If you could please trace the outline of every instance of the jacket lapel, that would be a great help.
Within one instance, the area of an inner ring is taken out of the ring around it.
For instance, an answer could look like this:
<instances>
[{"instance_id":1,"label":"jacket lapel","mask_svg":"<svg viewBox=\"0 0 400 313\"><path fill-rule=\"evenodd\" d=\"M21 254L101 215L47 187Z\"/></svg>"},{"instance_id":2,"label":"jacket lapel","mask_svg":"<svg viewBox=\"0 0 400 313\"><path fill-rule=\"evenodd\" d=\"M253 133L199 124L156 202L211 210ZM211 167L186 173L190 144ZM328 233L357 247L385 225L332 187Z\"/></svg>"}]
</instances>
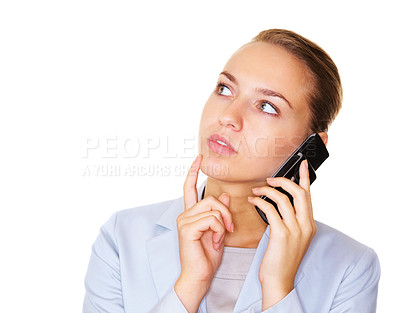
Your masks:
<instances>
[{"instance_id":1,"label":"jacket lapel","mask_svg":"<svg viewBox=\"0 0 400 313\"><path fill-rule=\"evenodd\" d=\"M156 224L159 228L158 235L150 239L146 242L149 263L155 286L160 299L173 287L180 274L181 268L179 254L179 245L176 221L177 216L184 211L184 204L183 197L174 200L156 222ZM205 180L197 189L199 199L201 199L202 192L205 186L206 182ZM205 313L205 302L203 298L199 311Z\"/></svg>"},{"instance_id":2,"label":"jacket lapel","mask_svg":"<svg viewBox=\"0 0 400 313\"><path fill-rule=\"evenodd\" d=\"M241 290L233 312L235 313L242 312L249 309L252 306L254 306L254 312L262 311L262 291L260 282L258 276L259 269L264 255L266 251L269 240L270 226L268 225L258 245L254 258L247 275L244 283ZM303 271L299 268L295 278L294 285L295 287L300 281L304 275Z\"/></svg>"},{"instance_id":3,"label":"jacket lapel","mask_svg":"<svg viewBox=\"0 0 400 313\"><path fill-rule=\"evenodd\" d=\"M179 276L180 272L180 264L178 248L178 241L176 237L176 231L168 230L162 234L149 240L147 243L147 249L149 262L155 286L160 299L167 293Z\"/></svg>"}]
</instances>

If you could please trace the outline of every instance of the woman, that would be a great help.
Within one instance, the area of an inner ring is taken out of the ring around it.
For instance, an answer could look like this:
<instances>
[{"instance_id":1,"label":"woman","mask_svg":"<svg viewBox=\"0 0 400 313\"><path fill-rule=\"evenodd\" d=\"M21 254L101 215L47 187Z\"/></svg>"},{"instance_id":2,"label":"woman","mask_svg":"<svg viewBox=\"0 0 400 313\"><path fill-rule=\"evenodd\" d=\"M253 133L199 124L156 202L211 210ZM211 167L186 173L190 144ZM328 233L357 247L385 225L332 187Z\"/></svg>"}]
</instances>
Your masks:
<instances>
[{"instance_id":1,"label":"woman","mask_svg":"<svg viewBox=\"0 0 400 313\"><path fill-rule=\"evenodd\" d=\"M308 135L317 132L326 146L328 138L327 129L341 108L342 94L340 78L335 64L321 48L305 38L291 31L274 29L262 32L232 55L221 73L216 87L204 107L199 130L199 154L193 163L185 181L183 197L115 213L103 227L94 245L85 282L86 290L83 312L209 312L332 312L375 312L380 269L379 262L374 250L327 226L314 220L310 191L310 183L306 160L300 165L300 181L298 185L287 178L268 179ZM277 203L282 219L274 207L258 196L265 195ZM197 187L197 176L200 169L207 175L207 180ZM272 187L280 186L294 198L292 206L287 196ZM258 207L267 215L269 226L260 217L254 206Z\"/></svg>"}]
</instances>

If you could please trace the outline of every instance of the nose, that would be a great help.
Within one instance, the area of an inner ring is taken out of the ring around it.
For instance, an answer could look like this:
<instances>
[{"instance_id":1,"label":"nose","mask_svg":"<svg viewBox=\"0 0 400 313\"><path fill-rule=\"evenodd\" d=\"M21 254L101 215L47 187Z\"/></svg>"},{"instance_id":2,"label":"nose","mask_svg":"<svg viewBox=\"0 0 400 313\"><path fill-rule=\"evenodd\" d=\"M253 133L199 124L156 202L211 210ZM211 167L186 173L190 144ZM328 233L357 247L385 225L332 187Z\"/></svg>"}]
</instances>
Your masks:
<instances>
[{"instance_id":1,"label":"nose","mask_svg":"<svg viewBox=\"0 0 400 313\"><path fill-rule=\"evenodd\" d=\"M244 105L239 99L235 99L229 103L220 115L218 119L220 124L226 127L229 127L236 131L240 131L242 127L243 121L243 109Z\"/></svg>"}]
</instances>

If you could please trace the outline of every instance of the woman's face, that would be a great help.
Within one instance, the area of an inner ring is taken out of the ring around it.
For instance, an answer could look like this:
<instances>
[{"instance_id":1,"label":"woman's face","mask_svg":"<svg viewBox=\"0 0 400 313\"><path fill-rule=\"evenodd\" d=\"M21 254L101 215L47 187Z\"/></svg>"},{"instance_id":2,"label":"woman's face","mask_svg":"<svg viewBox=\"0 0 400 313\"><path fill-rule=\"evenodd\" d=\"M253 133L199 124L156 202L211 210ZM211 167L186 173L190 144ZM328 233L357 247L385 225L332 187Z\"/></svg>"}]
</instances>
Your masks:
<instances>
[{"instance_id":1,"label":"woman's face","mask_svg":"<svg viewBox=\"0 0 400 313\"><path fill-rule=\"evenodd\" d=\"M308 127L309 115L309 110L307 98L309 82L309 75L302 63L282 48L278 46L261 42L254 42L241 47L228 61L218 79L218 84L206 103L203 110L199 130L199 153L203 154L201 169L206 175L218 180L233 182L243 182L264 181L266 177L271 176L311 132ZM226 148L217 143L215 136L212 142L208 140L210 136L215 134L219 135L228 140L234 150Z\"/></svg>"}]
</instances>

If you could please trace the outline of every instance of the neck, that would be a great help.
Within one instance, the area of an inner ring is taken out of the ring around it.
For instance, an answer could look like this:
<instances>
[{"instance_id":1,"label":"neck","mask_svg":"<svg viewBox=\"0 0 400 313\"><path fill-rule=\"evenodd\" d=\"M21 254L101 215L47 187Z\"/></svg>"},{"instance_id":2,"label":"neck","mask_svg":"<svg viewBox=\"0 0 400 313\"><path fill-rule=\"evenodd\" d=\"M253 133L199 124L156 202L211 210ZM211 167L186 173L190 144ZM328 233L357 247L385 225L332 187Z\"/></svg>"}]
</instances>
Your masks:
<instances>
[{"instance_id":1,"label":"neck","mask_svg":"<svg viewBox=\"0 0 400 313\"><path fill-rule=\"evenodd\" d=\"M212 178L208 177L204 194L204 198L211 195L217 198L224 192L230 195L229 209L233 217L234 228L234 232L232 233L227 232L225 238L225 246L229 246L253 248L257 247L258 243L262 236L267 226L257 212L253 204L249 203L247 197L250 196L255 196L252 190L252 188L266 185L259 182L231 182L219 181Z\"/></svg>"}]
</instances>

